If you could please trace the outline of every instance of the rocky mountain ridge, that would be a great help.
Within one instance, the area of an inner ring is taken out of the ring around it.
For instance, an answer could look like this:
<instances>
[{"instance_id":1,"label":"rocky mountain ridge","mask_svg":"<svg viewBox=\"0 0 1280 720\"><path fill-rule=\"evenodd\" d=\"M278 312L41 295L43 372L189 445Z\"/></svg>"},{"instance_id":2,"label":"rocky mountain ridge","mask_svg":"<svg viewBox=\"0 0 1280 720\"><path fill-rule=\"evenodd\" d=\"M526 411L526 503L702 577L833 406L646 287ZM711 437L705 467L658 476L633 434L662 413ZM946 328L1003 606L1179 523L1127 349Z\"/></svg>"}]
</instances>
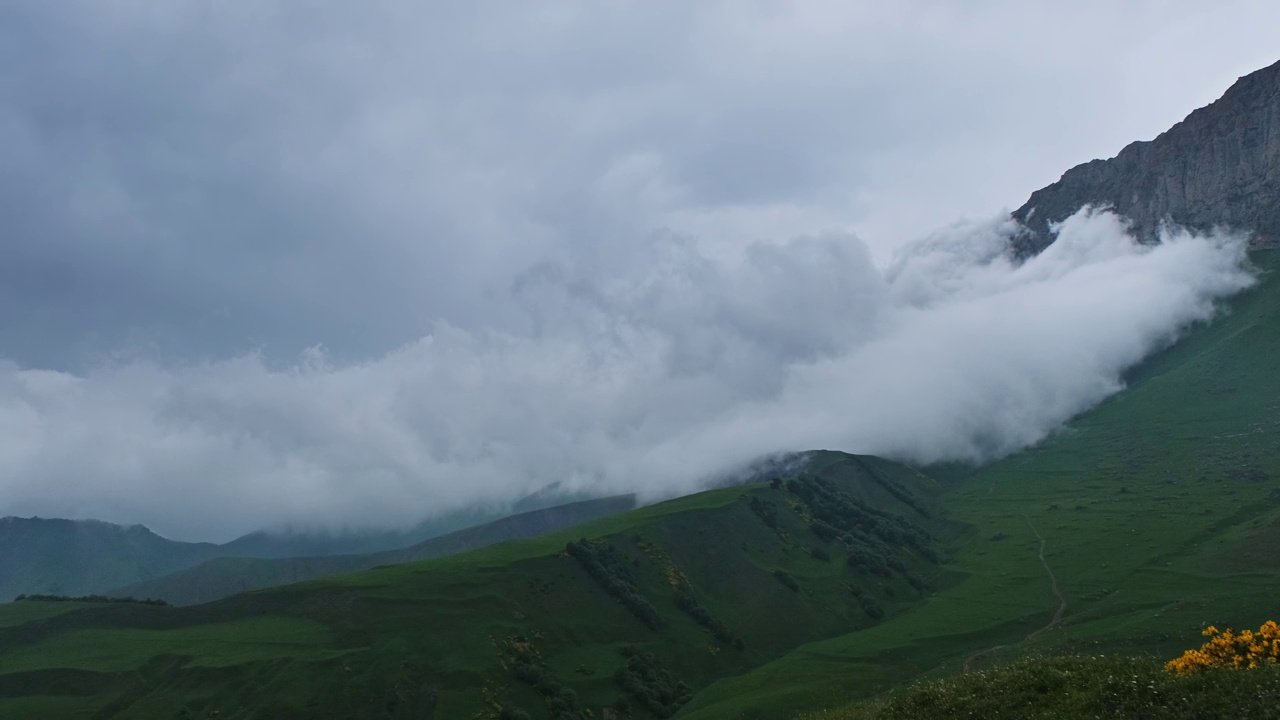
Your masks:
<instances>
[{"instance_id":1,"label":"rocky mountain ridge","mask_svg":"<svg viewBox=\"0 0 1280 720\"><path fill-rule=\"evenodd\" d=\"M1011 214L1028 230L1014 245L1017 255L1024 257L1038 253L1054 240L1053 226L1086 205L1109 206L1130 221L1135 234L1141 242L1157 242L1162 225L1170 223L1202 232L1218 226L1250 233L1256 246L1280 245L1280 61L1270 66L1241 77L1218 100L1196 111L1153 140L1130 143L1112 159L1090 161L1068 170L1058 181L1033 193L1027 202Z\"/></svg>"}]
</instances>

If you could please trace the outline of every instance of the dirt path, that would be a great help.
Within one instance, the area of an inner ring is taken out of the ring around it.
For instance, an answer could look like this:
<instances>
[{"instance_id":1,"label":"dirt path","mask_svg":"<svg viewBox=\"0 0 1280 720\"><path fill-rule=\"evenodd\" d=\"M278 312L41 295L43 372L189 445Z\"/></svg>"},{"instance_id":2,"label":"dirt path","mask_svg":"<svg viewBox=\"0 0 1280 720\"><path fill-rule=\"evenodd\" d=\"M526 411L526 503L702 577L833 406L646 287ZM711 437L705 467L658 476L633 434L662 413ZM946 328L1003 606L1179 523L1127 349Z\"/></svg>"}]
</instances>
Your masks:
<instances>
[{"instance_id":1,"label":"dirt path","mask_svg":"<svg viewBox=\"0 0 1280 720\"><path fill-rule=\"evenodd\" d=\"M1041 634L1061 624L1068 606L1066 599L1062 594L1055 574L1045 558L1045 553L1047 542L1039 533L1030 520L1024 516L1025 520L1040 544L1038 558L1050 580L1052 592L1059 604L1049 623L1027 635L1024 641L1031 641ZM971 654L964 659L962 666L962 672L966 674L972 671L973 664L978 660L987 655L1007 647L1006 644L983 649Z\"/></svg>"},{"instance_id":2,"label":"dirt path","mask_svg":"<svg viewBox=\"0 0 1280 720\"><path fill-rule=\"evenodd\" d=\"M966 657L963 662L962 669L962 674L969 674L972 670L972 664L981 658L989 654L1008 647L1004 645L1000 645L978 651Z\"/></svg>"},{"instance_id":3,"label":"dirt path","mask_svg":"<svg viewBox=\"0 0 1280 720\"><path fill-rule=\"evenodd\" d=\"M1046 540L1041 536L1029 518L1025 518L1028 525L1040 542L1039 559L1051 582L1052 591L1060 604L1049 623L1028 635L1025 640L1030 641L1039 635L1061 624L1068 605L1066 599L1062 594L1056 577L1052 569L1045 559Z\"/></svg>"}]
</instances>

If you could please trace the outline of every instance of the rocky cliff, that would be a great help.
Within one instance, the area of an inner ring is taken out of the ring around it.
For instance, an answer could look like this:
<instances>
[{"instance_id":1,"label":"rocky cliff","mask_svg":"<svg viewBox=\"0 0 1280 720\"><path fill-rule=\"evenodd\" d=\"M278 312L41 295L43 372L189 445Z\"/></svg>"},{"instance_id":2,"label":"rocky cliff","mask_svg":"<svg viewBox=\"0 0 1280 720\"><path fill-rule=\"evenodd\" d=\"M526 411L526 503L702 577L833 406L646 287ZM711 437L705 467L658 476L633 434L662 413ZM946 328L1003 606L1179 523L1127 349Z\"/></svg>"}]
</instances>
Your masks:
<instances>
[{"instance_id":1,"label":"rocky cliff","mask_svg":"<svg viewBox=\"0 0 1280 720\"><path fill-rule=\"evenodd\" d=\"M1156 242L1161 224L1168 222L1202 231L1218 225L1252 233L1256 245L1280 244L1280 61L1239 79L1219 100L1194 112L1152 141L1133 142L1112 159L1091 161L1068 170L1057 182L1037 191L1012 215L1029 229L1015 247L1021 256L1037 253L1053 241L1050 224L1061 221L1086 204L1110 206L1130 220L1140 241Z\"/></svg>"}]
</instances>

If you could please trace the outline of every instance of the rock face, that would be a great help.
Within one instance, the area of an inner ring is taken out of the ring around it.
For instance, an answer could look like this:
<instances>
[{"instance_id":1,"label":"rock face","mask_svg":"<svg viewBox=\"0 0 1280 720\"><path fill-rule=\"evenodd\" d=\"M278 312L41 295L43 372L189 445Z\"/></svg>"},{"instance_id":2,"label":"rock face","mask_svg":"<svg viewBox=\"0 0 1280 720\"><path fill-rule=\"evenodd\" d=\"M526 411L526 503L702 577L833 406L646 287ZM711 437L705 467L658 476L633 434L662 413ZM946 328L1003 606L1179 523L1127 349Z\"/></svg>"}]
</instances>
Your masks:
<instances>
[{"instance_id":1,"label":"rock face","mask_svg":"<svg viewBox=\"0 0 1280 720\"><path fill-rule=\"evenodd\" d=\"M1086 204L1110 206L1132 222L1135 234L1142 242L1156 242L1161 225L1168 222L1201 231L1217 226L1253 233L1255 245L1280 244L1280 61L1239 79L1219 100L1195 111L1156 139L1129 144L1115 158L1088 162L1068 170L1059 181L1037 191L1012 215L1029 230L1015 245L1020 256L1036 254L1054 240L1049 225L1065 219Z\"/></svg>"}]
</instances>

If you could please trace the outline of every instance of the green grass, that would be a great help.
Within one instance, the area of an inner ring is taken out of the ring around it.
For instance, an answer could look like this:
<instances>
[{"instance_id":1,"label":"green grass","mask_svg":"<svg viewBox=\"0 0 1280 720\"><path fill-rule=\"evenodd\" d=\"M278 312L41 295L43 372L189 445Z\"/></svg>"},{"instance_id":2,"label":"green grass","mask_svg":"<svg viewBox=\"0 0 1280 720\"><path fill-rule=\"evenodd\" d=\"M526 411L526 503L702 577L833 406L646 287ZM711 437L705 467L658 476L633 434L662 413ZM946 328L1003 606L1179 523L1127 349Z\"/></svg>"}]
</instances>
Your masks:
<instances>
[{"instance_id":1,"label":"green grass","mask_svg":"<svg viewBox=\"0 0 1280 720\"><path fill-rule=\"evenodd\" d=\"M60 720L88 720L93 718L99 706L94 700L75 696L33 696L0 699L0 717L13 718L56 718Z\"/></svg>"},{"instance_id":2,"label":"green grass","mask_svg":"<svg viewBox=\"0 0 1280 720\"><path fill-rule=\"evenodd\" d=\"M10 602L0 604L0 628L22 625L34 621L53 617L80 609L96 606L91 603L63 602Z\"/></svg>"},{"instance_id":3,"label":"green grass","mask_svg":"<svg viewBox=\"0 0 1280 720\"><path fill-rule=\"evenodd\" d=\"M1064 718L1124 718L1128 720L1196 719L1271 720L1280 708L1280 668L1272 666L1250 671L1223 670L1182 677L1164 671L1159 662L1149 659L1093 656L1030 659L988 671L917 684L877 701L804 715L804 720L952 720L999 717L1009 720L1060 720Z\"/></svg>"},{"instance_id":4,"label":"green grass","mask_svg":"<svg viewBox=\"0 0 1280 720\"><path fill-rule=\"evenodd\" d=\"M35 642L22 644L0 656L0 674L59 668L69 668L96 671L122 671L140 668L157 656L170 655L190 657L190 664L216 667L275 657L310 658L322 657L327 654L318 650L333 644L328 629L317 622L291 617L253 617L244 620L166 629L114 628L92 628L55 633Z\"/></svg>"}]
</instances>

